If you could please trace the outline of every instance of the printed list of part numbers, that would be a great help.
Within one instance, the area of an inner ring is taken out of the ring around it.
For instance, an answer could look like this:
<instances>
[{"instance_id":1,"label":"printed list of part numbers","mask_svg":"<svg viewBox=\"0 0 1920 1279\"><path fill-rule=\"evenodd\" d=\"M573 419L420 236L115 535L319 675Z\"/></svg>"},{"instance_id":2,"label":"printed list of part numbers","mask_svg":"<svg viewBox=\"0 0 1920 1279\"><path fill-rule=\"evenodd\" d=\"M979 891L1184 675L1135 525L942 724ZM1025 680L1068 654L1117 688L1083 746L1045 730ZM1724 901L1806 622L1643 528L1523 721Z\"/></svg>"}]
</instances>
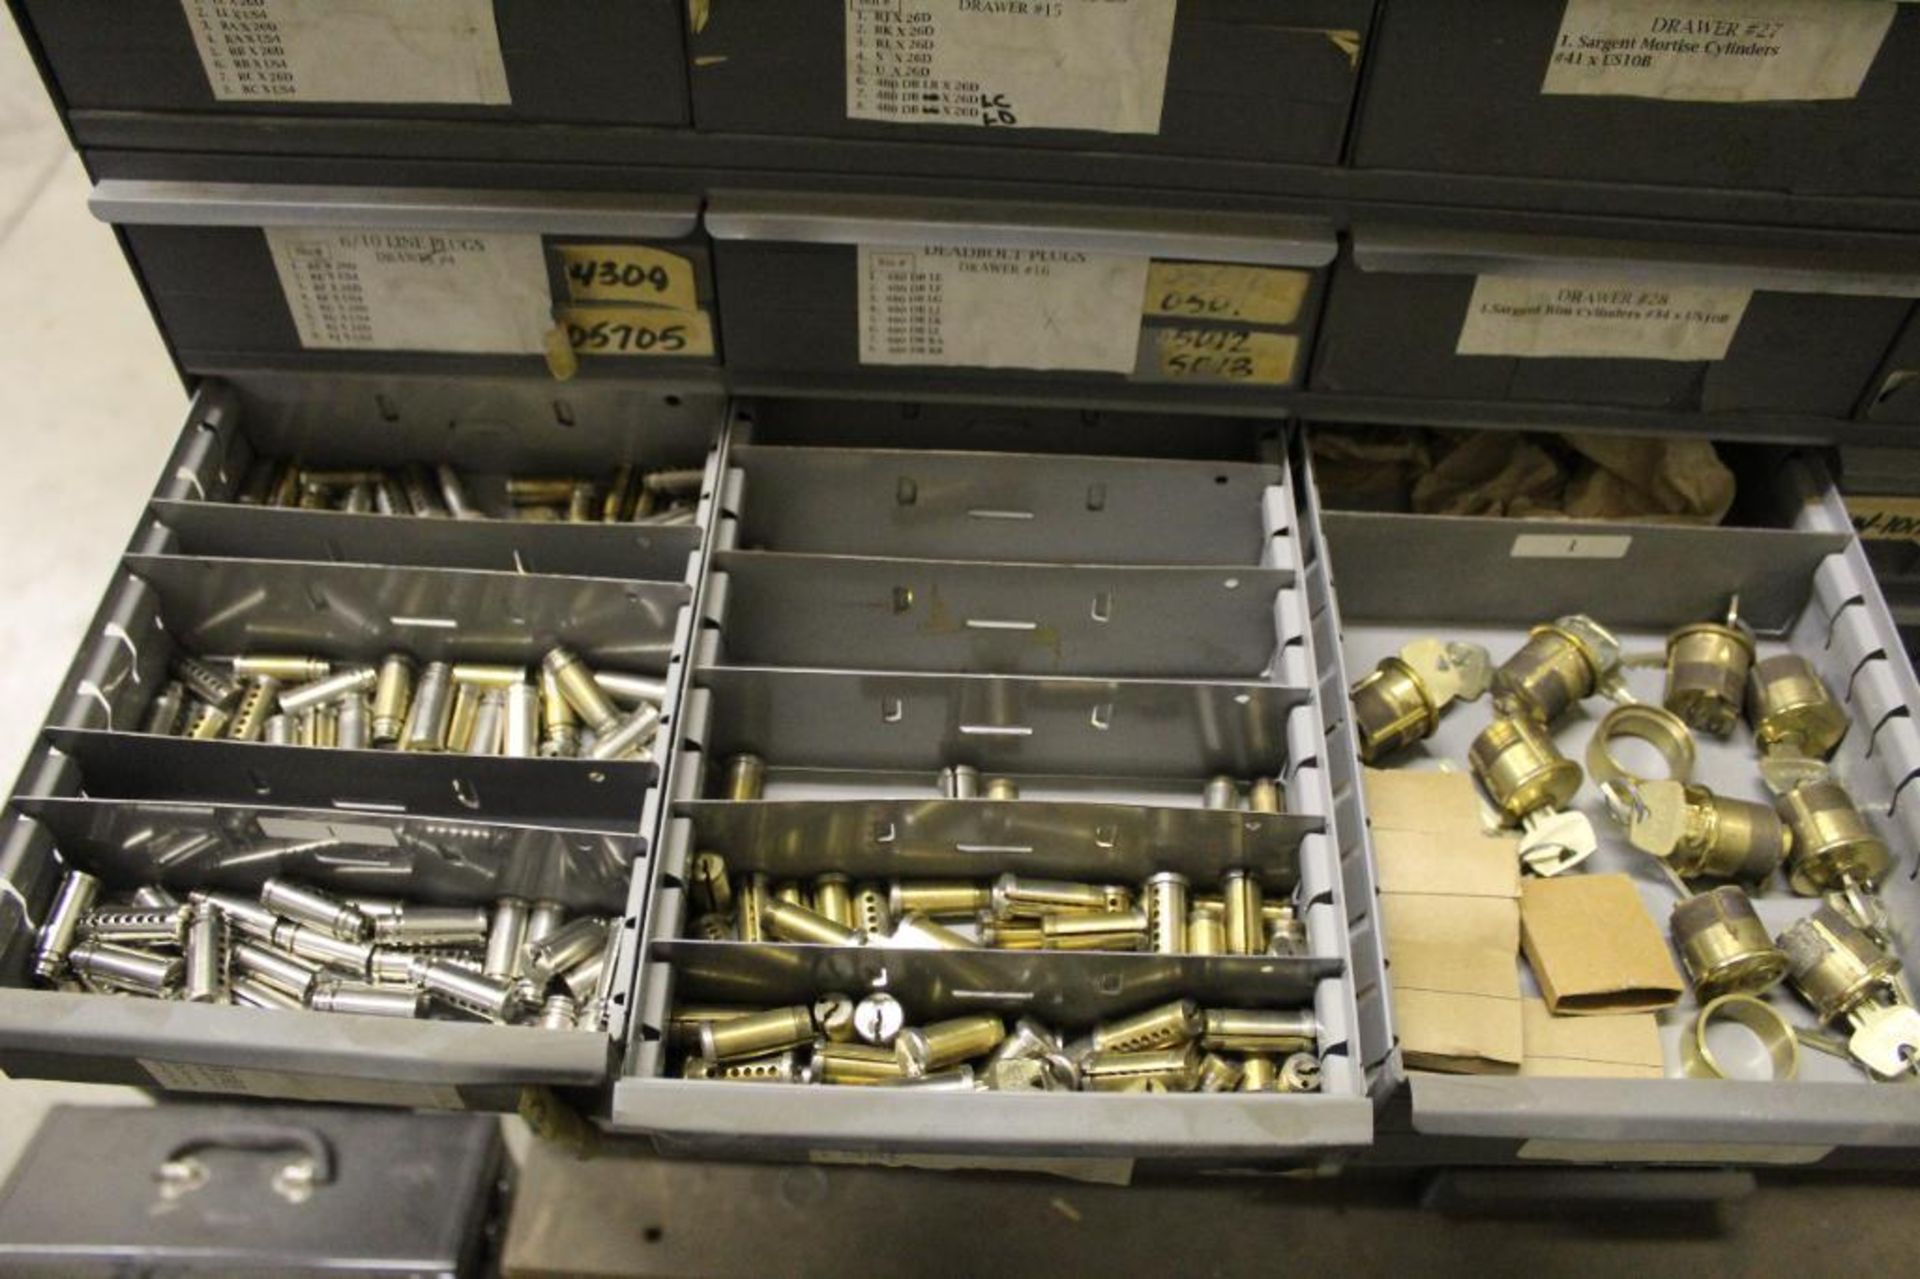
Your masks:
<instances>
[{"instance_id":1,"label":"printed list of part numbers","mask_svg":"<svg viewBox=\"0 0 1920 1279\"><path fill-rule=\"evenodd\" d=\"M1142 134L1159 133L1177 0L846 0L845 35L846 113L850 119L995 128L1049 128Z\"/></svg>"},{"instance_id":2,"label":"printed list of part numbers","mask_svg":"<svg viewBox=\"0 0 1920 1279\"><path fill-rule=\"evenodd\" d=\"M1527 358L1633 358L1673 361L1717 361L1725 357L1751 299L1751 289L1710 286L1652 286L1629 281L1540 279L1488 275L1477 279L1456 348L1457 354Z\"/></svg>"}]
</instances>

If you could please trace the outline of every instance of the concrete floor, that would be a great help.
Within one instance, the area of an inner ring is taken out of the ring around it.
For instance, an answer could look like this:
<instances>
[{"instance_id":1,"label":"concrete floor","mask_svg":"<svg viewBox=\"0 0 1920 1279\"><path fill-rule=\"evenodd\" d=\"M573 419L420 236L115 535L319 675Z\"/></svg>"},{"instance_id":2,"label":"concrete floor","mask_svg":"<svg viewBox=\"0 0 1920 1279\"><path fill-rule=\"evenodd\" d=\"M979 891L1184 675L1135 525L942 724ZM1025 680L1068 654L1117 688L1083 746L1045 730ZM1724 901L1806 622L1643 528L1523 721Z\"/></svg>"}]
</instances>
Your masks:
<instances>
[{"instance_id":1,"label":"concrete floor","mask_svg":"<svg viewBox=\"0 0 1920 1279\"><path fill-rule=\"evenodd\" d=\"M0 423L4 423L8 485L0 511L0 537L10 549L0 560L0 736L0 764L9 783L33 738L183 421L185 395L110 230L86 213L88 184L15 28L0 18ZM50 1103L145 1101L144 1094L125 1089L8 1080L0 1085L0 1175L10 1168Z\"/></svg>"}]
</instances>

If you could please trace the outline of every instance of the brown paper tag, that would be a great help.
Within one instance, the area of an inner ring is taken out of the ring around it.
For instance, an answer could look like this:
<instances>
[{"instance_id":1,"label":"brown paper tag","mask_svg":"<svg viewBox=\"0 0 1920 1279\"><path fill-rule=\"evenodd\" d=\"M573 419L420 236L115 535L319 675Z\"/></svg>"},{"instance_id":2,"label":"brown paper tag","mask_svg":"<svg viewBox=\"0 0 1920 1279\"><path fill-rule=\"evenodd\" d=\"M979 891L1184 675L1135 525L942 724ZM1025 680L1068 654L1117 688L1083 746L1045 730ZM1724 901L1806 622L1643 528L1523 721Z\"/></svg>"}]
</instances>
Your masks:
<instances>
[{"instance_id":1,"label":"brown paper tag","mask_svg":"<svg viewBox=\"0 0 1920 1279\"><path fill-rule=\"evenodd\" d=\"M1685 987L1659 929L1641 903L1633 880L1625 875L1578 875L1526 881L1521 906L1523 947L1551 1010L1562 1015L1648 1011L1670 1006L1679 1000Z\"/></svg>"},{"instance_id":2,"label":"brown paper tag","mask_svg":"<svg viewBox=\"0 0 1920 1279\"><path fill-rule=\"evenodd\" d=\"M1373 828L1426 831L1453 834L1483 831L1479 794L1471 778L1465 774L1428 771L1365 769L1364 786L1369 819Z\"/></svg>"},{"instance_id":3,"label":"brown paper tag","mask_svg":"<svg viewBox=\"0 0 1920 1279\"><path fill-rule=\"evenodd\" d=\"M1660 1078L1665 1074L1657 1018L1651 1013L1566 1017L1553 1015L1542 1000L1527 999L1523 1001L1524 1059L1520 1073L1531 1076Z\"/></svg>"}]
</instances>

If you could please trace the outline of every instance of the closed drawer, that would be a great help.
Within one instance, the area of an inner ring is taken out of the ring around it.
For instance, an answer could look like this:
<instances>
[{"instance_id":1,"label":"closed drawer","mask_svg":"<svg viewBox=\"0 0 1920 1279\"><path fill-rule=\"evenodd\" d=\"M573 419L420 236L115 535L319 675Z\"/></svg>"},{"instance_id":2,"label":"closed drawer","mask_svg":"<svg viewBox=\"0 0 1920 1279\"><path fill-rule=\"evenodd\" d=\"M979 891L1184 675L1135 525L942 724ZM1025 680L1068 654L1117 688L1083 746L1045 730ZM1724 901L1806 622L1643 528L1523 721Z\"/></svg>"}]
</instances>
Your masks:
<instances>
[{"instance_id":1,"label":"closed drawer","mask_svg":"<svg viewBox=\"0 0 1920 1279\"><path fill-rule=\"evenodd\" d=\"M1543 526L1510 520L1325 512L1307 558L1329 566L1344 678L1358 679L1417 635L1483 642L1497 664L1518 649L1531 625L1582 610L1614 628L1629 659L1625 677L1634 696L1657 704L1662 696L1664 640L1671 629L1716 616L1736 593L1763 658L1790 653L1809 659L1851 722L1829 766L1896 860L1877 887L1898 932L1919 906L1910 870L1914 815L1899 800L1918 759L1910 718L1916 684L1866 560L1816 459L1783 460L1744 506L1768 512L1757 527L1694 527L1562 521ZM1845 1158L1877 1158L1920 1141L1910 1105L1850 1062L1803 1047L1793 1082L1757 1082L1684 1078L1680 1043L1692 1031L1700 1004L1692 992L1657 1015L1663 1078L1548 1077L1549 1072L1466 1076L1407 1071L1393 1054L1381 1057L1382 1078L1408 1077L1411 1129L1382 1125L1380 1156L1399 1159L1449 1138L1454 1157L1636 1162L1815 1162L1842 1149ZM1571 803L1592 819L1601 847L1575 874L1628 873L1663 936L1677 895L1651 859L1631 849L1589 777ZM1739 725L1725 741L1696 732L1693 779L1723 796L1772 805L1749 730ZM1375 766L1431 769L1448 760L1465 769L1469 742L1490 720L1483 700L1449 707L1431 738ZM1768 935L1777 935L1821 905L1775 874L1748 889ZM1582 760L1606 701L1592 698L1553 727L1557 746L1569 759ZM1767 998L1796 1027L1813 1028L1813 1012L1783 985ZM1352 744L1352 713L1340 708L1335 739ZM1521 964L1516 987L1538 993L1529 969ZM1344 688L1322 683L1333 705L1345 703ZM1739 1071L1759 1064L1733 1055Z\"/></svg>"},{"instance_id":2,"label":"closed drawer","mask_svg":"<svg viewBox=\"0 0 1920 1279\"><path fill-rule=\"evenodd\" d=\"M1809 195L1910 196L1920 192L1920 177L1898 159L1920 141L1912 100L1920 64L1920 16L1895 2L1834 7L1816 0L1769 5L1764 14L1720 0L1676 14L1609 0L1566 0L1561 5L1505 0L1488 6L1453 0L1388 0L1370 55L1369 89L1358 124L1355 158L1359 167L1778 191Z\"/></svg>"},{"instance_id":3,"label":"closed drawer","mask_svg":"<svg viewBox=\"0 0 1920 1279\"><path fill-rule=\"evenodd\" d=\"M707 631L695 659L635 997L640 1018L614 1095L613 1122L677 1153L860 1151L969 1153L972 1157L1293 1163L1366 1140L1372 1113L1357 1060L1345 890L1331 849L1311 646L1298 585L1292 489L1273 443L1246 438L1224 460L1086 456L1045 450L1082 429L1080 415L1024 410L1028 454L969 448L870 450L848 442L861 431L794 432L780 401L743 404L730 439L723 517L700 600ZM683 1015L702 1003L769 1006L879 991L896 996L913 1025L969 1014L1035 1018L1076 1037L1100 1022L1174 1001L1291 1013L1312 1022L1321 1083L1314 1093L1128 1094L863 1088L691 1078ZM1178 872L1198 895L1242 869L1300 923L1297 945L1280 954L1150 953L1122 948L925 950L874 914L866 943L796 944L779 933L716 932L695 855L718 852L739 895L753 877L803 882L838 873L860 883L958 878L984 885L1000 874L1134 886L1160 870ZM1105 492L1121 507L1150 495L1163 473L1162 506L1186 498L1208 526L1160 539L1134 519L1106 524L1086 495ZM924 493L928 506L864 522L864 555L848 543L860 522L824 527L803 512L826 495L865 510ZM1216 779L1273 779L1285 812L1202 805L1202 793ZM950 420L932 434L949 445L992 434L994 410L959 411L977 418L977 434ZM987 779L986 794L935 785L943 770ZM732 779L742 755L762 761L762 781L744 790ZM1161 615L1187 580L1205 590L1184 602L1179 626ZM1024 629L966 627L975 609ZM806 616L781 578L818 596Z\"/></svg>"},{"instance_id":4,"label":"closed drawer","mask_svg":"<svg viewBox=\"0 0 1920 1279\"><path fill-rule=\"evenodd\" d=\"M0 820L0 873L11 890L0 907L0 1064L9 1074L137 1084L175 1090L392 1105L513 1109L529 1084L588 1090L602 1085L625 1023L626 984L647 887L659 761L335 747L279 740L196 740L160 733L151 715L181 655L292 654L337 664L380 662L386 655L532 671L552 645L566 645L597 669L660 680L663 720L677 716L719 403L665 405L630 389L378 376L326 378L277 373L203 382L169 469L56 697L45 729ZM102 903L156 885L182 899L200 889L251 897L276 876L338 895L483 910L508 897L612 921L600 982L573 1030L450 1015L401 1019L165 999L113 998L31 976L43 924L64 878L76 870L98 878ZM237 476L268 454L311 468L432 460L437 452L475 467L566 472L625 455L699 475L692 525L661 530L679 545L635 546L631 525L576 525L570 543L531 541L498 509L471 520L267 508L230 503ZM533 424L582 437L543 442ZM319 532L280 517L340 522Z\"/></svg>"},{"instance_id":5,"label":"closed drawer","mask_svg":"<svg viewBox=\"0 0 1920 1279\"><path fill-rule=\"evenodd\" d=\"M910 11L821 0L742 0L695 7L688 47L696 126L707 131L970 143L995 147L1048 147L1304 163L1338 162L1372 13L1360 0L1313 0L1276 7L1244 0L1150 0L996 8L938 0Z\"/></svg>"},{"instance_id":6,"label":"closed drawer","mask_svg":"<svg viewBox=\"0 0 1920 1279\"><path fill-rule=\"evenodd\" d=\"M76 111L201 112L272 119L293 116L378 117L509 122L680 125L688 118L677 0L596 0L557 8L530 0L433 0L405 6L313 0L131 0L31 0L21 6L23 21L41 46L65 105ZM419 154L433 154L431 136L422 132Z\"/></svg>"},{"instance_id":7,"label":"closed drawer","mask_svg":"<svg viewBox=\"0 0 1920 1279\"><path fill-rule=\"evenodd\" d=\"M698 371L718 364L710 260L697 230L697 201L690 197L563 195L401 188L108 181L95 188L94 214L120 229L177 358L191 369L277 364L344 372L413 367L461 373L602 377Z\"/></svg>"},{"instance_id":8,"label":"closed drawer","mask_svg":"<svg viewBox=\"0 0 1920 1279\"><path fill-rule=\"evenodd\" d=\"M1606 405L1683 412L1849 416L1911 310L1918 277L1898 255L1789 254L1779 248L1717 248L1703 241L1681 243L1362 225L1337 267L1315 356L1315 391L1479 401Z\"/></svg>"},{"instance_id":9,"label":"closed drawer","mask_svg":"<svg viewBox=\"0 0 1920 1279\"><path fill-rule=\"evenodd\" d=\"M710 198L705 224L716 245L729 371L745 387L855 386L909 391L958 387L1043 400L1064 391L1137 403L1257 403L1297 385L1304 373L1324 269L1335 249L1329 225L1310 220L1057 206L717 192Z\"/></svg>"}]
</instances>

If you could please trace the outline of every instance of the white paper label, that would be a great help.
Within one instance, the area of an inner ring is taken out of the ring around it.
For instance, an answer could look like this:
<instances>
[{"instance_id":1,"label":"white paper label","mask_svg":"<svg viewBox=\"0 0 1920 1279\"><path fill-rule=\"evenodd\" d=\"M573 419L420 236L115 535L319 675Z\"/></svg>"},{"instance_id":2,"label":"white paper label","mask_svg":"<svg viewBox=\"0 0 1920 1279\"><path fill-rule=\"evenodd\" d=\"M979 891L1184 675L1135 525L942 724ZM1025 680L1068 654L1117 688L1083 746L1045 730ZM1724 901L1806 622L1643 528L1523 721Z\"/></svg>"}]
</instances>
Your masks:
<instances>
[{"instance_id":1,"label":"white paper label","mask_svg":"<svg viewBox=\"0 0 1920 1279\"><path fill-rule=\"evenodd\" d=\"M221 101L504 105L512 102L490 0L210 0L180 0L214 96Z\"/></svg>"},{"instance_id":2,"label":"white paper label","mask_svg":"<svg viewBox=\"0 0 1920 1279\"><path fill-rule=\"evenodd\" d=\"M267 838L301 841L337 841L344 844L368 847L399 847L397 834L388 828L362 823L329 822L320 820L276 817L263 815L258 818L259 831Z\"/></svg>"},{"instance_id":3,"label":"white paper label","mask_svg":"<svg viewBox=\"0 0 1920 1279\"><path fill-rule=\"evenodd\" d=\"M1633 538L1629 535L1520 534L1516 537L1511 550L1511 558L1622 559L1628 555Z\"/></svg>"},{"instance_id":4,"label":"white paper label","mask_svg":"<svg viewBox=\"0 0 1920 1279\"><path fill-rule=\"evenodd\" d=\"M1543 94L1620 96L1710 102L1806 101L1855 98L1873 64L1896 13L1895 0L1687 0L1566 0L1562 24L1542 85Z\"/></svg>"},{"instance_id":5,"label":"white paper label","mask_svg":"<svg viewBox=\"0 0 1920 1279\"><path fill-rule=\"evenodd\" d=\"M452 1109L464 1108L458 1090L452 1086L264 1070L197 1063L135 1059L157 1084L171 1091L230 1094L318 1102Z\"/></svg>"},{"instance_id":6,"label":"white paper label","mask_svg":"<svg viewBox=\"0 0 1920 1279\"><path fill-rule=\"evenodd\" d=\"M848 118L899 123L1069 129L1138 134L1159 133L1177 0L846 0L846 107Z\"/></svg>"},{"instance_id":7,"label":"white paper label","mask_svg":"<svg viewBox=\"0 0 1920 1279\"><path fill-rule=\"evenodd\" d=\"M926 244L917 248L862 247L858 248L860 353L861 364L1044 369L1132 373L1137 361L1148 259L1143 256Z\"/></svg>"},{"instance_id":8,"label":"white paper label","mask_svg":"<svg viewBox=\"0 0 1920 1279\"><path fill-rule=\"evenodd\" d=\"M536 234L267 228L266 238L303 347L328 350L389 350L487 354L540 354L553 321L551 293L541 239Z\"/></svg>"},{"instance_id":9,"label":"white paper label","mask_svg":"<svg viewBox=\"0 0 1920 1279\"><path fill-rule=\"evenodd\" d=\"M1750 289L1704 286L1675 287L1608 280L1564 280L1498 276L1479 276L1456 347L1457 354L1517 357L1630 358L1676 361L1715 361L1724 358L1752 295Z\"/></svg>"}]
</instances>

